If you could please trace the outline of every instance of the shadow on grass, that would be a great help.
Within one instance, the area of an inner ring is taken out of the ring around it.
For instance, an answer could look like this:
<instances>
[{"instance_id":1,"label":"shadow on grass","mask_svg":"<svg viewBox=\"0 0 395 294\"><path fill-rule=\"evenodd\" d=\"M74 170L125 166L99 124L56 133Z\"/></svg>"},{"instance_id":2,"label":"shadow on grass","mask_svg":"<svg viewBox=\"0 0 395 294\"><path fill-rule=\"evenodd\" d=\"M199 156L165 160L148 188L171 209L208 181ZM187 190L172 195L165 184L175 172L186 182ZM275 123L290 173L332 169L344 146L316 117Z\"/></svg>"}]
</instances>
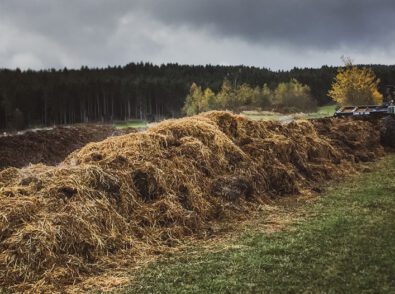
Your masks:
<instances>
[{"instance_id":1,"label":"shadow on grass","mask_svg":"<svg viewBox=\"0 0 395 294\"><path fill-rule=\"evenodd\" d=\"M151 264L137 274L130 286L121 290L120 293L269 293L395 293L395 155L390 155L374 165L374 172L359 175L347 182L327 189L314 204L306 206L306 214L311 216L292 225L292 229L268 234L256 229L248 230L230 244L220 244L221 249L214 252L202 248L199 254L180 253ZM192 250L199 253L199 247Z\"/></svg>"}]
</instances>

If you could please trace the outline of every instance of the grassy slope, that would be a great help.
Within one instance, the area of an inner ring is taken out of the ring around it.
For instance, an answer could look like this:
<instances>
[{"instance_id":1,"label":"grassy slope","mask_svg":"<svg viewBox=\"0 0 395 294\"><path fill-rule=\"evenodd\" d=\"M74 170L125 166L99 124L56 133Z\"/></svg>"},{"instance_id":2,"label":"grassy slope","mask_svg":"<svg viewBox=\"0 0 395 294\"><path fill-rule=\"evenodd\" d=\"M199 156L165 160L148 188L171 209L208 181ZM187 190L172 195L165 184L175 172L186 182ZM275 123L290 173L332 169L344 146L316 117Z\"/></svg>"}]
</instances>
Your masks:
<instances>
[{"instance_id":1,"label":"grassy slope","mask_svg":"<svg viewBox=\"0 0 395 294\"><path fill-rule=\"evenodd\" d=\"M317 118L328 117L333 116L336 110L337 105L333 104L324 106L318 108L317 112L307 114L307 118Z\"/></svg>"},{"instance_id":2,"label":"grassy slope","mask_svg":"<svg viewBox=\"0 0 395 294\"><path fill-rule=\"evenodd\" d=\"M119 129L130 128L145 128L148 126L147 122L146 122L142 120L132 120L125 122L121 122L114 124L115 128Z\"/></svg>"},{"instance_id":3,"label":"grassy slope","mask_svg":"<svg viewBox=\"0 0 395 294\"><path fill-rule=\"evenodd\" d=\"M295 223L285 231L268 234L256 229L251 229L229 244L219 244L215 250L192 248L195 254L183 253L152 264L140 272L132 285L121 292L128 293L172 293L191 292L206 293L210 292L223 293L255 292L298 293L304 292L311 293L386 293L395 292L395 156L392 155L373 165L374 172L363 174L337 186L326 190L314 204L308 205L304 208L309 217Z\"/></svg>"},{"instance_id":4,"label":"grassy slope","mask_svg":"<svg viewBox=\"0 0 395 294\"><path fill-rule=\"evenodd\" d=\"M244 115L249 118L253 120L281 120L289 117L302 118L307 118L307 119L327 117L333 116L336 109L336 105L327 105L325 106L319 107L317 111L312 113L287 114L287 115L283 114L265 111L265 112L252 111L248 111L241 113Z\"/></svg>"},{"instance_id":5,"label":"grassy slope","mask_svg":"<svg viewBox=\"0 0 395 294\"><path fill-rule=\"evenodd\" d=\"M292 116L292 114L286 115L266 111L264 112L248 111L250 112L243 112L244 115L253 120L281 120L282 118ZM336 105L329 105L323 106L318 108L317 112L304 114L298 114L298 118L319 118L324 117L333 116L335 111ZM119 129L128 128L146 128L149 124L145 121L141 120L131 120L124 122L119 122L114 124L115 128Z\"/></svg>"}]
</instances>

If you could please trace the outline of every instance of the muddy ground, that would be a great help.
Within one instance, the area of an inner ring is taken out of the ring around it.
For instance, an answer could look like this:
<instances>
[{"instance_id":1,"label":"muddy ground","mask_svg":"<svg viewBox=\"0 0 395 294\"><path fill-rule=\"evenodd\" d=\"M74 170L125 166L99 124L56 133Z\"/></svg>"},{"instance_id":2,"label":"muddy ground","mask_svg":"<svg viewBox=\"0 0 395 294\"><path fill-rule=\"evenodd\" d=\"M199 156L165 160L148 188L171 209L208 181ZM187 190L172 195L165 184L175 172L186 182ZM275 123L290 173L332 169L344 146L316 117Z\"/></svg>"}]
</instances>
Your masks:
<instances>
[{"instance_id":1,"label":"muddy ground","mask_svg":"<svg viewBox=\"0 0 395 294\"><path fill-rule=\"evenodd\" d=\"M80 124L72 126L61 126L50 129L34 131L27 131L21 134L16 134L4 136L0 136L0 169L11 167L23 167L30 164L41 163L49 165L55 165L61 162L67 155L76 150L91 142L97 142L105 139L111 136L119 135L136 132L136 129L129 128L127 129L116 129L111 125Z\"/></svg>"}]
</instances>

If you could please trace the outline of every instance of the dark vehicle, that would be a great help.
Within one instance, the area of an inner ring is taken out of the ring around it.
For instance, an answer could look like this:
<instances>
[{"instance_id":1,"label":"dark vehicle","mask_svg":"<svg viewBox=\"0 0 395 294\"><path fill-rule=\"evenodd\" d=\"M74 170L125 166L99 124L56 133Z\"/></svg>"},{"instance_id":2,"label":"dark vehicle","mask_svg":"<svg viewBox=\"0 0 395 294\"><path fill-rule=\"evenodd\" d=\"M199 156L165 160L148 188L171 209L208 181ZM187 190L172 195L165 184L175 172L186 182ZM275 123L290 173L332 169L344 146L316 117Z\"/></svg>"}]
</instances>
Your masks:
<instances>
[{"instance_id":1,"label":"dark vehicle","mask_svg":"<svg viewBox=\"0 0 395 294\"><path fill-rule=\"evenodd\" d=\"M339 116L375 116L380 117L389 115L394 116L395 116L395 107L392 102L391 104L375 105L369 105L353 106L349 106L343 107L336 111L334 115L334 116L338 117Z\"/></svg>"},{"instance_id":2,"label":"dark vehicle","mask_svg":"<svg viewBox=\"0 0 395 294\"><path fill-rule=\"evenodd\" d=\"M376 117L391 116L395 116L395 107L394 103L395 95L395 85L385 85L385 91L384 98L386 102L381 105L371 105L349 106L343 107L336 111L334 115L335 117L344 116L372 116Z\"/></svg>"}]
</instances>

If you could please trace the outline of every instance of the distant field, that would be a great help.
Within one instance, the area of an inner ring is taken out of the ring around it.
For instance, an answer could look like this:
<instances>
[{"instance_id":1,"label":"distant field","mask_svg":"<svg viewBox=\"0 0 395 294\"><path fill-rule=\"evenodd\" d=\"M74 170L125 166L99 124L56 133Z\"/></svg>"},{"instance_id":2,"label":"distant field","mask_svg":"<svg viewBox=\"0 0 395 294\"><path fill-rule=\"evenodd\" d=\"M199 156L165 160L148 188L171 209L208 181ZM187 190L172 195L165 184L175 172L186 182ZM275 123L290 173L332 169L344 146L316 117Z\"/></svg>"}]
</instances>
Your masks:
<instances>
[{"instance_id":1,"label":"distant field","mask_svg":"<svg viewBox=\"0 0 395 294\"><path fill-rule=\"evenodd\" d=\"M142 120L128 120L130 121L116 123L115 122L114 127L118 129L133 128L145 128L149 125L148 124L146 121Z\"/></svg>"},{"instance_id":2,"label":"distant field","mask_svg":"<svg viewBox=\"0 0 395 294\"><path fill-rule=\"evenodd\" d=\"M262 226L266 219L240 232L239 237L232 241L220 241L215 245L201 247L195 245L181 253L171 255L160 262L153 263L138 274L132 285L120 293L395 293L395 156L391 155L380 161L369 166L373 171L352 178L348 181L327 189L316 201L299 209L298 218L281 230L267 233Z\"/></svg>"},{"instance_id":3,"label":"distant field","mask_svg":"<svg viewBox=\"0 0 395 294\"><path fill-rule=\"evenodd\" d=\"M245 111L241 113L252 120L265 120L263 121L272 120L284 120L284 121L303 118L306 119L320 118L333 116L336 109L336 105L329 105L323 106L318 108L317 112L311 113L303 113L285 114L267 111Z\"/></svg>"},{"instance_id":4,"label":"distant field","mask_svg":"<svg viewBox=\"0 0 395 294\"><path fill-rule=\"evenodd\" d=\"M307 118L317 118L328 117L333 116L336 110L337 105L327 105L325 106L319 107L317 112L311 113L307 113Z\"/></svg>"},{"instance_id":5,"label":"distant field","mask_svg":"<svg viewBox=\"0 0 395 294\"><path fill-rule=\"evenodd\" d=\"M335 111L336 105L326 105L328 106L319 107L317 112L311 113L303 113L287 114L287 115L279 113L267 111L245 111L241 113L250 119L255 120L265 120L263 121L272 120L282 120L286 121L301 118L317 118L328 117L333 115ZM114 123L114 127L118 129L133 128L148 128L148 123L143 120L128 120L130 121Z\"/></svg>"}]
</instances>

